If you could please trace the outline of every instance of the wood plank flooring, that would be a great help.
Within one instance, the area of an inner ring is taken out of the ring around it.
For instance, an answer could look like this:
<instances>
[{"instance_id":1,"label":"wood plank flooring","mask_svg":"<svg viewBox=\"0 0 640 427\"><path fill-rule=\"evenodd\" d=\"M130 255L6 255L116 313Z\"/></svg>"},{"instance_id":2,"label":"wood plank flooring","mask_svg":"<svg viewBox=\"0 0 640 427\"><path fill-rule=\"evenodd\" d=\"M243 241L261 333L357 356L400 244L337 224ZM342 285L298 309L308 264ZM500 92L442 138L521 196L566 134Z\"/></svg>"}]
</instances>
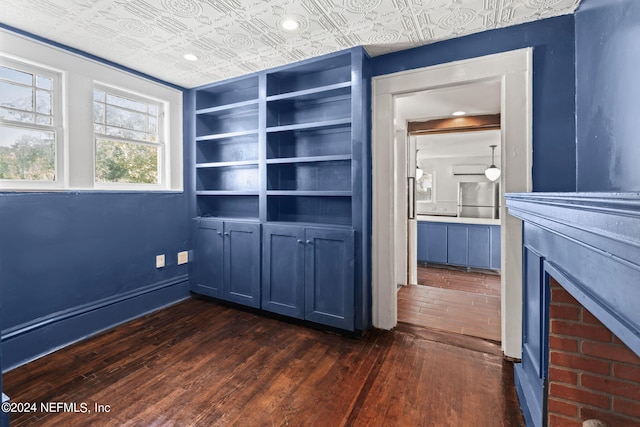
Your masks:
<instances>
[{"instance_id":1,"label":"wood plank flooring","mask_svg":"<svg viewBox=\"0 0 640 427\"><path fill-rule=\"evenodd\" d=\"M372 330L363 338L353 338L316 330L200 299L190 299L51 354L3 375L5 391L15 402L85 402L92 413L43 412L12 414L12 426L416 426L524 426L515 394L512 364L502 360L499 349L495 344L472 338L440 333L403 324L393 331ZM109 406L109 413L95 413L95 403Z\"/></svg>"},{"instance_id":2,"label":"wood plank flooring","mask_svg":"<svg viewBox=\"0 0 640 427\"><path fill-rule=\"evenodd\" d=\"M426 267L418 265L418 285L403 286L398 292L398 321L420 326L482 338L500 342L501 338L500 276L482 272L467 272L453 269L434 267Z\"/></svg>"},{"instance_id":3,"label":"wood plank flooring","mask_svg":"<svg viewBox=\"0 0 640 427\"><path fill-rule=\"evenodd\" d=\"M427 266L418 264L418 284L421 285L446 289L462 291L491 296L500 297L501 293L501 279L499 274L475 270L473 271L467 271L457 268Z\"/></svg>"}]
</instances>

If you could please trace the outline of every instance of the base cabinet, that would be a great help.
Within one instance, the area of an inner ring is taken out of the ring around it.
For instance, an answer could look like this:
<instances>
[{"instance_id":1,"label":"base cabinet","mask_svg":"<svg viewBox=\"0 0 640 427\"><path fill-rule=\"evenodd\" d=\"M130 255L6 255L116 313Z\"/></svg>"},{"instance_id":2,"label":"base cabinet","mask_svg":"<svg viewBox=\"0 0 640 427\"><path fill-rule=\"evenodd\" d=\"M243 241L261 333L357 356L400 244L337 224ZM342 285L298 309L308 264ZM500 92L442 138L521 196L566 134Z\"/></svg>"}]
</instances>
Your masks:
<instances>
[{"instance_id":1,"label":"base cabinet","mask_svg":"<svg viewBox=\"0 0 640 427\"><path fill-rule=\"evenodd\" d=\"M494 225L463 224L418 222L418 247L417 256L419 261L459 266L499 270L501 257L500 226Z\"/></svg>"},{"instance_id":2,"label":"base cabinet","mask_svg":"<svg viewBox=\"0 0 640 427\"><path fill-rule=\"evenodd\" d=\"M272 225L264 225L263 230L263 255L262 308L272 312L301 319L304 319L304 283L305 227L299 227Z\"/></svg>"},{"instance_id":3,"label":"base cabinet","mask_svg":"<svg viewBox=\"0 0 640 427\"><path fill-rule=\"evenodd\" d=\"M418 248L417 252L418 260L429 262L447 264L447 228L446 224L418 222Z\"/></svg>"},{"instance_id":4,"label":"base cabinet","mask_svg":"<svg viewBox=\"0 0 640 427\"><path fill-rule=\"evenodd\" d=\"M194 249L195 256L192 266L192 275L193 279L192 290L198 293L253 307L260 308L260 224L256 223L215 220L200 217L196 222Z\"/></svg>"},{"instance_id":5,"label":"base cabinet","mask_svg":"<svg viewBox=\"0 0 640 427\"><path fill-rule=\"evenodd\" d=\"M340 229L264 224L263 229L263 260L262 309L339 328L350 330L354 330L354 232L350 229Z\"/></svg>"}]
</instances>

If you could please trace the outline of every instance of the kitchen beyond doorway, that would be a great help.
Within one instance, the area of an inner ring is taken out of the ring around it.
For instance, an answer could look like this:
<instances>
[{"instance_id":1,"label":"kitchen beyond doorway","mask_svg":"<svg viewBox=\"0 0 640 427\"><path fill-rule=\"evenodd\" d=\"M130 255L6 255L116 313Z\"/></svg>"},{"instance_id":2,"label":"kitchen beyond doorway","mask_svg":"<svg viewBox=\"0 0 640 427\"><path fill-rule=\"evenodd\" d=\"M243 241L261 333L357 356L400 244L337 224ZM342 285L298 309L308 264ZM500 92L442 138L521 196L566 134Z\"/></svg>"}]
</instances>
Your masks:
<instances>
[{"instance_id":1,"label":"kitchen beyond doorway","mask_svg":"<svg viewBox=\"0 0 640 427\"><path fill-rule=\"evenodd\" d=\"M403 286L398 292L398 321L414 325L481 338L499 343L501 339L500 322L501 318L500 307L500 276L497 272L481 270L469 270L447 266L427 265L421 262L418 266L418 285Z\"/></svg>"}]
</instances>

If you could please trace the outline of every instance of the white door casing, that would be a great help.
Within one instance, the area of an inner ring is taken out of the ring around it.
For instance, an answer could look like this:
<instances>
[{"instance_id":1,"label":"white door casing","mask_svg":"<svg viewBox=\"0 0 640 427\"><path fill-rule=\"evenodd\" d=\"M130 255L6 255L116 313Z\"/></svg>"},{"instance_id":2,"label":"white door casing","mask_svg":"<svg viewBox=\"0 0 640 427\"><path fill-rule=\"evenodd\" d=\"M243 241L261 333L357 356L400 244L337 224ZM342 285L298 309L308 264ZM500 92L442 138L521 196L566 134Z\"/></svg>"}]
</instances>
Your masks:
<instances>
[{"instance_id":1,"label":"white door casing","mask_svg":"<svg viewBox=\"0 0 640 427\"><path fill-rule=\"evenodd\" d=\"M395 184L397 163L394 153L394 96L408 93L488 80L500 80L502 85L501 104L501 144L502 174L500 178L502 193L532 191L531 171L532 161L532 47L513 51L396 73L373 78L372 179L372 317L374 328L391 329L397 324L397 299L395 274L400 265L407 266L407 259L396 259L396 252L389 242L394 242L397 222L405 219L396 214L400 209L395 205L397 201ZM506 357L521 358L522 327L522 221L508 215L503 198L501 196L501 263L502 267L501 286L501 314L502 348Z\"/></svg>"},{"instance_id":2,"label":"white door casing","mask_svg":"<svg viewBox=\"0 0 640 427\"><path fill-rule=\"evenodd\" d=\"M395 232L394 247L396 259L407 259L408 255L407 246L408 237L407 222L408 213L407 208L408 193L407 180L407 129L395 130L395 137L393 143L395 147L394 152L395 175L394 182L395 195L394 210L394 216L398 219L395 223ZM396 290L399 286L407 285L407 264L396 263L394 266Z\"/></svg>"}]
</instances>

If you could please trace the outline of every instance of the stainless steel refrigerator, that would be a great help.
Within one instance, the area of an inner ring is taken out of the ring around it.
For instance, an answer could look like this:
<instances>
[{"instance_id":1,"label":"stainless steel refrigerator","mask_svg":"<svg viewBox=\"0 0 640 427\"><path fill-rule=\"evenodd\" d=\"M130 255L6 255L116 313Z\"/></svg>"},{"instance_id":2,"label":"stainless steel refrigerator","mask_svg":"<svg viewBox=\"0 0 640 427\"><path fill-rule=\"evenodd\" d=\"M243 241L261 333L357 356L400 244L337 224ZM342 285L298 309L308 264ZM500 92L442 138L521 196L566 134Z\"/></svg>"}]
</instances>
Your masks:
<instances>
[{"instance_id":1,"label":"stainless steel refrigerator","mask_svg":"<svg viewBox=\"0 0 640 427\"><path fill-rule=\"evenodd\" d=\"M486 218L499 219L499 183L487 182L460 182L458 190L458 217L481 218Z\"/></svg>"}]
</instances>

